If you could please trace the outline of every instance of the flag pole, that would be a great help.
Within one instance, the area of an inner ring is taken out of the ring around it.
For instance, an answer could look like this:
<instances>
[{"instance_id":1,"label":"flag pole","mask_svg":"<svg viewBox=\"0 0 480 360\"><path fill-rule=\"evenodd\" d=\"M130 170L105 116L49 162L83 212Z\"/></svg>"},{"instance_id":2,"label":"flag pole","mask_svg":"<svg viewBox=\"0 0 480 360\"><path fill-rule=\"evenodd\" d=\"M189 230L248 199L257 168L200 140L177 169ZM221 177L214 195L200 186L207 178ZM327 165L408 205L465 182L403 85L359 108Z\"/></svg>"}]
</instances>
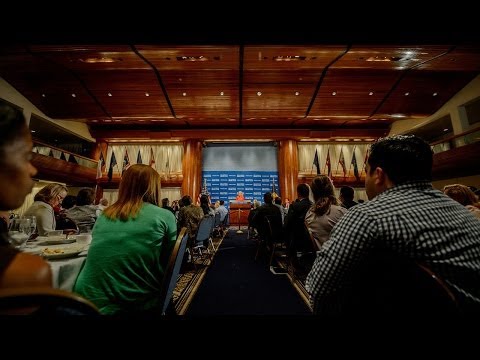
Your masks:
<instances>
[{"instance_id":1,"label":"flag pole","mask_svg":"<svg viewBox=\"0 0 480 360\"><path fill-rule=\"evenodd\" d=\"M325 171L327 167L327 161L326 162L325 160L324 173L326 173L328 177L328 174L329 173L325 172ZM327 149L327 153L326 160L327 160L327 158L329 155L329 146L331 145L328 145Z\"/></svg>"},{"instance_id":2,"label":"flag pole","mask_svg":"<svg viewBox=\"0 0 480 360\"><path fill-rule=\"evenodd\" d=\"M360 173L360 178L366 166L367 157L368 153L369 146L367 145L365 154L364 161L362 167L362 169Z\"/></svg>"},{"instance_id":3,"label":"flag pole","mask_svg":"<svg viewBox=\"0 0 480 360\"><path fill-rule=\"evenodd\" d=\"M352 156L352 160L350 162L349 168L347 174L348 175L352 166L353 155ZM353 153L351 154L355 154L355 150L356 146L355 144L352 152Z\"/></svg>"},{"instance_id":4,"label":"flag pole","mask_svg":"<svg viewBox=\"0 0 480 360\"><path fill-rule=\"evenodd\" d=\"M340 162L340 155L338 158L337 165L335 173L338 173L338 169ZM342 149L343 144L341 147L341 151ZM341 155L341 152L340 153Z\"/></svg>"}]
</instances>

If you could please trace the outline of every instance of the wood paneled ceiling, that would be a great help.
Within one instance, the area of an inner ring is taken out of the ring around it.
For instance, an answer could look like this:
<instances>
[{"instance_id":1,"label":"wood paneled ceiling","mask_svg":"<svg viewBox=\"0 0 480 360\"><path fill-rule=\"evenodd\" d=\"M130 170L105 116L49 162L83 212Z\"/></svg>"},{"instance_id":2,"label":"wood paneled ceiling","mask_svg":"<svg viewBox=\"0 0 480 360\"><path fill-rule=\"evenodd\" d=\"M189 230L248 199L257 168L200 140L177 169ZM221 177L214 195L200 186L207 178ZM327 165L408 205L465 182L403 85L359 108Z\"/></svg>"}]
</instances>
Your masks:
<instances>
[{"instance_id":1,"label":"wood paneled ceiling","mask_svg":"<svg viewBox=\"0 0 480 360\"><path fill-rule=\"evenodd\" d=\"M110 45L17 45L0 47L0 75L50 118L87 122L92 130L167 130L198 129L283 129L333 131L357 129L361 131L388 129L391 123L403 118L421 118L430 116L470 81L480 73L480 46L455 44L420 45L416 44L390 45L333 44L283 45L236 44L220 45L174 45L137 43Z\"/></svg>"}]
</instances>

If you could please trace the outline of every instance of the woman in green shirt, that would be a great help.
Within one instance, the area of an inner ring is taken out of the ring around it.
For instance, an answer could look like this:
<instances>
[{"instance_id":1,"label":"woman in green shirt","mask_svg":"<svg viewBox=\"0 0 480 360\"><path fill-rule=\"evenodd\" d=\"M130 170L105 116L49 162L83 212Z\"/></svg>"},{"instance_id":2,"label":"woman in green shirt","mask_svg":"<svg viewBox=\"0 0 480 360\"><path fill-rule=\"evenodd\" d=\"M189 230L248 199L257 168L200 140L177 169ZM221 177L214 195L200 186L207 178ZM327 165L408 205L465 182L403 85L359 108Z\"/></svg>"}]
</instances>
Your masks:
<instances>
[{"instance_id":1,"label":"woman in green shirt","mask_svg":"<svg viewBox=\"0 0 480 360\"><path fill-rule=\"evenodd\" d=\"M86 262L77 279L74 291L92 301L103 314L141 313L147 311L155 311L159 301L159 293L166 265L176 239L177 230L175 218L172 212L161 208L160 175L148 165L136 164L128 168L124 173L120 184L117 202L105 209L94 225L91 244Z\"/></svg>"}]
</instances>

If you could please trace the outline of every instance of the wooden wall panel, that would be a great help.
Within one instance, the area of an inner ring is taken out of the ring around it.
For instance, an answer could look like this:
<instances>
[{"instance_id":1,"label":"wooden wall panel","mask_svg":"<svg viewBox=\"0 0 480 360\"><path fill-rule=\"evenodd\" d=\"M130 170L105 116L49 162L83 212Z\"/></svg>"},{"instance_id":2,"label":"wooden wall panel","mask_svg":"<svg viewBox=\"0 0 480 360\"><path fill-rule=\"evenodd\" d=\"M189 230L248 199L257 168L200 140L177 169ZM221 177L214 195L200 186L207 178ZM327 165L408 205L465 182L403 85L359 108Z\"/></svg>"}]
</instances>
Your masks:
<instances>
[{"instance_id":1,"label":"wooden wall panel","mask_svg":"<svg viewBox=\"0 0 480 360\"><path fill-rule=\"evenodd\" d=\"M280 191L282 195L282 201L284 202L287 197L291 202L297 198L296 188L298 181L298 154L297 141L289 139L288 140L279 140L278 164L279 170L279 181Z\"/></svg>"},{"instance_id":2,"label":"wooden wall panel","mask_svg":"<svg viewBox=\"0 0 480 360\"><path fill-rule=\"evenodd\" d=\"M202 141L198 140L188 140L184 142L184 154L182 164L183 174L182 195L191 195L193 202L195 202L201 190L202 153Z\"/></svg>"}]
</instances>

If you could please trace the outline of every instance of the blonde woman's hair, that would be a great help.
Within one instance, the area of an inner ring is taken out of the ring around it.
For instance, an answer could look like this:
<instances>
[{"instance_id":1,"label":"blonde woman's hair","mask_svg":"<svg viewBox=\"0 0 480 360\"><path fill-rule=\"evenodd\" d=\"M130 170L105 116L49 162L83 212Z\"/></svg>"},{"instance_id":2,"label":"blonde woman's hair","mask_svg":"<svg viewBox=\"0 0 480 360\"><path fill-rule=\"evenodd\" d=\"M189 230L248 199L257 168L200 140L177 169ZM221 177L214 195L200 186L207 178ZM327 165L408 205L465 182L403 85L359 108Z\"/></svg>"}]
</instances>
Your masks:
<instances>
[{"instance_id":1,"label":"blonde woman's hair","mask_svg":"<svg viewBox=\"0 0 480 360\"><path fill-rule=\"evenodd\" d=\"M34 201L41 201L50 204L51 200L54 199L63 192L68 193L67 189L64 185L56 183L50 183L41 189L34 197Z\"/></svg>"},{"instance_id":2,"label":"blonde woman's hair","mask_svg":"<svg viewBox=\"0 0 480 360\"><path fill-rule=\"evenodd\" d=\"M323 175L319 175L313 179L310 187L313 194L314 200L314 214L321 216L329 212L332 204L334 205L338 205L338 202L334 194L334 186L331 180L328 176Z\"/></svg>"},{"instance_id":3,"label":"blonde woman's hair","mask_svg":"<svg viewBox=\"0 0 480 360\"><path fill-rule=\"evenodd\" d=\"M103 211L103 214L108 218L113 220L118 219L122 221L126 221L130 218L136 218L144 202L150 203L157 206L161 205L161 180L160 176L154 169L147 165L136 164L129 167L122 176L119 189L118 200Z\"/></svg>"}]
</instances>

